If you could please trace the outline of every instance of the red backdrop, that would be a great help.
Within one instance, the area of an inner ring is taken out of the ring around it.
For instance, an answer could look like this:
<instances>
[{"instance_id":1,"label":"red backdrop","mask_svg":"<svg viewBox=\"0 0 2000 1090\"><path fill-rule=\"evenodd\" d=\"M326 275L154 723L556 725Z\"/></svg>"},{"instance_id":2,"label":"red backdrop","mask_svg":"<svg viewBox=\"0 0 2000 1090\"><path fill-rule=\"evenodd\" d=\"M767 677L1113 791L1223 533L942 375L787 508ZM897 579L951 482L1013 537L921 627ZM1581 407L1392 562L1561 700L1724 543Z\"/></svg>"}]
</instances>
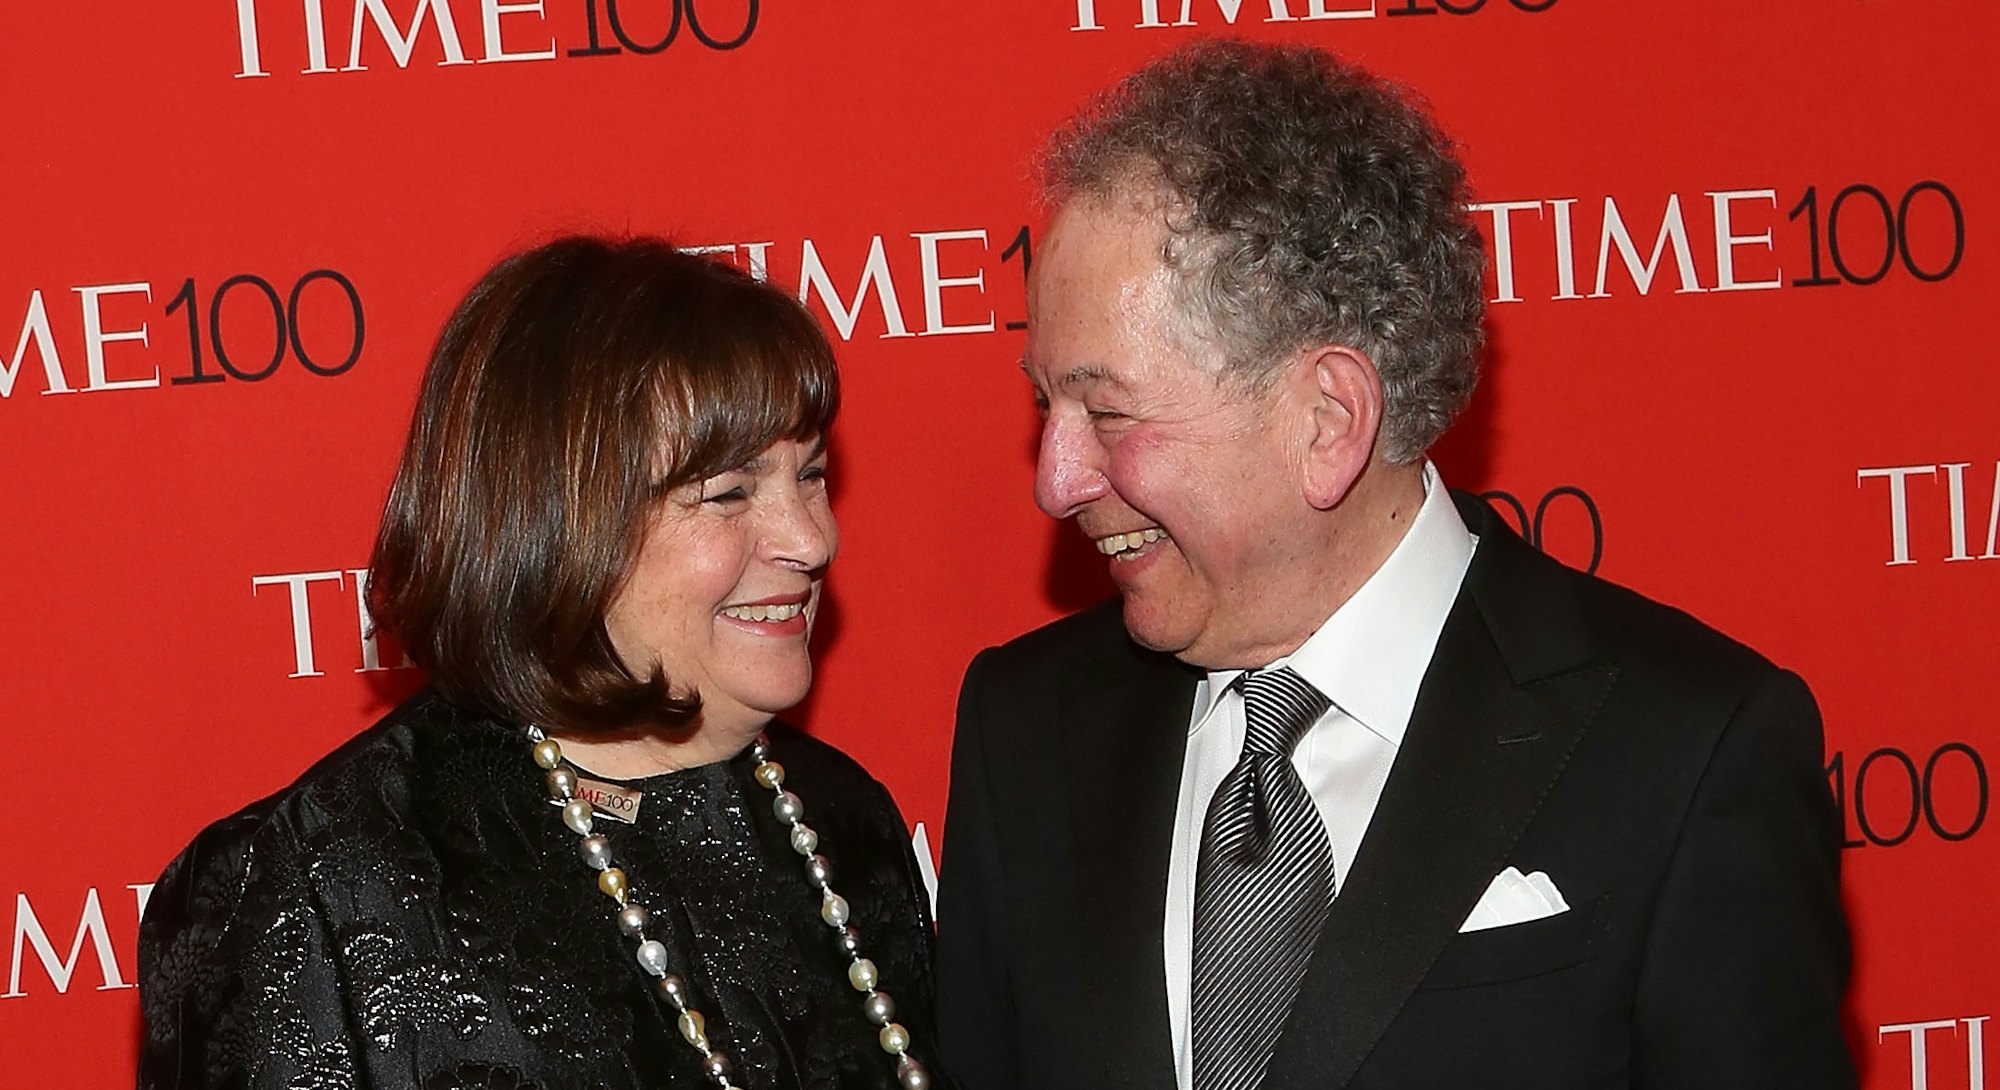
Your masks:
<instances>
[{"instance_id":1,"label":"red backdrop","mask_svg":"<svg viewBox=\"0 0 2000 1090\"><path fill-rule=\"evenodd\" d=\"M799 285L840 336L848 401L834 447L843 542L808 726L872 767L936 845L955 685L972 653L1102 595L1101 558L1031 507L1033 408L1019 372L1022 277L1036 225L1028 168L1039 138L1085 95L1149 56L1208 32L1317 43L1422 89L1466 148L1492 250L1492 358L1477 406L1437 454L1449 481L1496 496L1549 552L1691 610L1807 676L1827 712L1830 776L1846 811L1848 897L1858 954L1849 1030L1869 1088L1979 1089L1988 1017L2000 1011L1999 834L1987 811L2000 737L1986 700L1999 566L1995 359L1979 315L1996 293L1995 6L1975 0L1053 0L1014 4L665 0L211 0L202 4L17 4L0 88L7 243L0 270L0 695L12 783L0 797L0 923L11 942L0 1015L0 1084L116 1085L128 1079L136 1031L134 934L148 882L201 825L283 785L417 682L392 649L362 643L358 582L426 349L453 300L498 256L567 228L668 232Z\"/></svg>"}]
</instances>

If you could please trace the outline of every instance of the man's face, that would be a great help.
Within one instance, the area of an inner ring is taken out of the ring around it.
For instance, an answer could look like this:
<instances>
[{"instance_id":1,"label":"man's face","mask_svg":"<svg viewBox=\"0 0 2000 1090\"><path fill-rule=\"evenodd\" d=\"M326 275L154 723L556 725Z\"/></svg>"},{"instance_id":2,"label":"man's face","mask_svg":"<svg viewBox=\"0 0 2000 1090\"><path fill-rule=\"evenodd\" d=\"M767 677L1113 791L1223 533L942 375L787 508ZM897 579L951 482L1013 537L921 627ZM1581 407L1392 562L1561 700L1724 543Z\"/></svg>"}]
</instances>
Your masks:
<instances>
[{"instance_id":1,"label":"man's face","mask_svg":"<svg viewBox=\"0 0 2000 1090\"><path fill-rule=\"evenodd\" d=\"M1283 383L1271 396L1255 396L1205 370L1216 352L1189 335L1174 301L1173 275L1160 261L1166 231L1163 211L1120 203L1083 200L1059 211L1037 256L1028 301L1029 331L1023 363L1045 411L1036 476L1036 501L1051 518L1072 519L1107 557L1111 577L1123 593L1124 624L1139 643L1210 668L1258 665L1286 652L1295 603L1286 603L1288 571L1296 580L1298 555L1305 547L1295 414L1287 411Z\"/></svg>"}]
</instances>

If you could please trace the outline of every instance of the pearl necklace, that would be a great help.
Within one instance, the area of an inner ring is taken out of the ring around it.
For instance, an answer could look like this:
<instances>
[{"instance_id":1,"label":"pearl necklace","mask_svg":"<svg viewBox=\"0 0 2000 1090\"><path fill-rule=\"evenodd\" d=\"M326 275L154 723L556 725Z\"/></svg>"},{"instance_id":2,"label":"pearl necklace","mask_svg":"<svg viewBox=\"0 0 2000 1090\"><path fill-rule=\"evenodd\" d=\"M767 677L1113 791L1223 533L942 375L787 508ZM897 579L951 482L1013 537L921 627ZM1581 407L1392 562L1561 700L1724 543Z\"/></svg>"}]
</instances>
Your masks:
<instances>
[{"instance_id":1,"label":"pearl necklace","mask_svg":"<svg viewBox=\"0 0 2000 1090\"><path fill-rule=\"evenodd\" d=\"M594 819L590 803L575 797L579 774L563 757L560 745L532 724L526 729L536 764L545 770L551 804L560 806L563 823L580 837L579 851L585 863L597 872L597 888L617 903L615 920L620 932L637 943L636 958L641 969L656 980L657 991L677 1012L677 1027L684 1040L703 1057L703 1069L719 1090L742 1090L730 1081L733 1067L726 1053L710 1044L704 1015L692 1003L688 983L667 970L667 950L663 943L645 936L650 913L641 905L628 899L628 880L622 869L614 865L608 839L593 831ZM818 834L803 822L804 808L799 796L783 788L784 768L770 759L768 737L760 732L750 747L756 783L773 791L772 813L789 826L790 846L804 860L808 879L822 894L819 917L835 934L836 947L850 959L846 980L862 997L863 1013L878 1028L877 1040L883 1051L895 1057L898 1083L905 1090L930 1090L932 1083L927 1069L907 1051L912 1041L906 1028L894 1021L895 1006L889 994L878 989L878 967L861 953L858 931L850 924L850 904L831 888L829 860L816 853Z\"/></svg>"}]
</instances>

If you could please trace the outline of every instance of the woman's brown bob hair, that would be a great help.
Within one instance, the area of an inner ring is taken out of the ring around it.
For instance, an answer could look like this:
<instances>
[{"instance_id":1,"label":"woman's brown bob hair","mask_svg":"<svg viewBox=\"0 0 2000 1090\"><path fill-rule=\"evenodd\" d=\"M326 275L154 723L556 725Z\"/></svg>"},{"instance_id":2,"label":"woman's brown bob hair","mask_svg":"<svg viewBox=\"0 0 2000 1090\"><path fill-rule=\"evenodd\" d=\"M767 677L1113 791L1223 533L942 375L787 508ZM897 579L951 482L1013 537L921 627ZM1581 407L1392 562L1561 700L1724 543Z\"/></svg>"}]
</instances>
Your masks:
<instances>
[{"instance_id":1,"label":"woman's brown bob hair","mask_svg":"<svg viewBox=\"0 0 2000 1090\"><path fill-rule=\"evenodd\" d=\"M652 505L665 491L737 468L779 440L824 435L838 410L838 383L831 346L810 313L784 292L710 258L685 254L663 239L566 237L504 260L481 279L450 316L431 355L372 557L370 608L446 698L474 712L517 722L580 728L684 723L699 706L698 694L674 691L663 673L637 677L617 656L603 620L641 544Z\"/></svg>"}]
</instances>

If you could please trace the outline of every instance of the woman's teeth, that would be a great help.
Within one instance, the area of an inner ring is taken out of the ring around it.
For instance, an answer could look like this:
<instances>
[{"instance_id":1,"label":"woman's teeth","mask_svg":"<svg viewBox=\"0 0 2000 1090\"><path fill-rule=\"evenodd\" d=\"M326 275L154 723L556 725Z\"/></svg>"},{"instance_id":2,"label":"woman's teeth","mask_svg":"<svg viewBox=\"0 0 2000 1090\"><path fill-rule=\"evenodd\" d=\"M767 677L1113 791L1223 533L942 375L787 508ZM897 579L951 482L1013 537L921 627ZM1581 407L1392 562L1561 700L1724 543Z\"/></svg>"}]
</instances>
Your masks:
<instances>
[{"instance_id":1,"label":"woman's teeth","mask_svg":"<svg viewBox=\"0 0 2000 1090\"><path fill-rule=\"evenodd\" d=\"M778 605L759 605L726 607L721 611L722 615L735 619L754 622L781 622L790 620L800 615L804 608L803 602Z\"/></svg>"},{"instance_id":2,"label":"woman's teeth","mask_svg":"<svg viewBox=\"0 0 2000 1090\"><path fill-rule=\"evenodd\" d=\"M1159 540L1165 539L1169 536L1165 531L1158 528L1149 528L1144 530L1112 535L1102 538L1096 539L1095 544L1100 553L1117 558L1130 558L1120 554L1135 553L1143 546Z\"/></svg>"}]
</instances>

